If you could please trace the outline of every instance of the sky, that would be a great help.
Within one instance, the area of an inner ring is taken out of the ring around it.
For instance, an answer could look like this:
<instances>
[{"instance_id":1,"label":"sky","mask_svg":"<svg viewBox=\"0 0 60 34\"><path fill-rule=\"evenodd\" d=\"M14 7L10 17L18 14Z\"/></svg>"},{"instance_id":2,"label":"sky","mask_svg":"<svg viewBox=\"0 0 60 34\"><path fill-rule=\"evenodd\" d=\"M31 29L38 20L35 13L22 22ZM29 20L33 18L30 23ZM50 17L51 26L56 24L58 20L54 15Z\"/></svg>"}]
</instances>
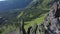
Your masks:
<instances>
[{"instance_id":1,"label":"sky","mask_svg":"<svg viewBox=\"0 0 60 34\"><path fill-rule=\"evenodd\" d=\"M5 0L0 0L1 1L7 1Z\"/></svg>"}]
</instances>

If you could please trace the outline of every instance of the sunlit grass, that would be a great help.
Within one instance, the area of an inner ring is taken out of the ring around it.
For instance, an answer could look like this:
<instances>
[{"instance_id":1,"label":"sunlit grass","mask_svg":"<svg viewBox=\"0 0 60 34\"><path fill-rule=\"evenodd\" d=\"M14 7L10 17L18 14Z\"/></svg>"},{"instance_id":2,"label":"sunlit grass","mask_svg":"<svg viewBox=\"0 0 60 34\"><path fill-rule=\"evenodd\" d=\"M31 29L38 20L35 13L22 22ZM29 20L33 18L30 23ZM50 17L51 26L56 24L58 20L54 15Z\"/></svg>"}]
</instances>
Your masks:
<instances>
[{"instance_id":1,"label":"sunlit grass","mask_svg":"<svg viewBox=\"0 0 60 34\"><path fill-rule=\"evenodd\" d=\"M26 24L24 28L26 29L24 30L27 30L29 26L33 26L35 23L39 25L42 23L45 17L45 15L43 14L38 17L40 18L37 18L31 21L25 22L25 24Z\"/></svg>"}]
</instances>

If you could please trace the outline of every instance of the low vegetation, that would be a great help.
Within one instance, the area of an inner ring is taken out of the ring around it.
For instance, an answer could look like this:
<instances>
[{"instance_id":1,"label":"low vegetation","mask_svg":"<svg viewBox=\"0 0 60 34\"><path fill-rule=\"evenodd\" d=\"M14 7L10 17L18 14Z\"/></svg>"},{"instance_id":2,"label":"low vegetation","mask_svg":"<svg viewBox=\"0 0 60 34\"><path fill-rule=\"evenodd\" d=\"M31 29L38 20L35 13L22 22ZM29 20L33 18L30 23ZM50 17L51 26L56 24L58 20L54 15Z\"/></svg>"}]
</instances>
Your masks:
<instances>
[{"instance_id":1,"label":"low vegetation","mask_svg":"<svg viewBox=\"0 0 60 34\"><path fill-rule=\"evenodd\" d=\"M37 1L34 0L28 5L28 7L25 8L24 10L20 11L19 10L17 12L11 13L12 15L9 14L10 16L8 17L8 19L9 20L8 23L6 23L7 25L4 25L4 26L0 27L0 33L4 34L10 31L15 30L16 28L19 27L20 24L20 19L22 17L24 18L24 22L25 22L25 27L24 27L26 31L29 26L33 26L34 25L34 23L37 23L38 25L42 23L42 21L44 20L46 14L49 10L55 0L53 1L53 0L36 0ZM6 16L6 15L5 15ZM8 16L8 15L7 15ZM7 17L6 18L7 18Z\"/></svg>"}]
</instances>

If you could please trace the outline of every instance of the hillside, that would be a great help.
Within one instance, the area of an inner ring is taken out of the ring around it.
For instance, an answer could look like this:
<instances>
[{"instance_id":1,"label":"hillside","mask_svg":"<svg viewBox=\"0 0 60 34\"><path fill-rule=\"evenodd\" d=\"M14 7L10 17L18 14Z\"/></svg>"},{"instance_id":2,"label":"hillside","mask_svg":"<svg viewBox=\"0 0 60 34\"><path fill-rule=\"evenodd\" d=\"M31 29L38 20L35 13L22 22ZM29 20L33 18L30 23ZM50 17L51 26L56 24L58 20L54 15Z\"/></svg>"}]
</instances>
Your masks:
<instances>
[{"instance_id":1,"label":"hillside","mask_svg":"<svg viewBox=\"0 0 60 34\"><path fill-rule=\"evenodd\" d=\"M50 0L33 0L31 4L29 5L27 9L23 10L18 16L18 20L20 17L23 17L25 22L25 29L27 29L30 25L33 26L36 22L38 25L41 24L44 19L46 14L50 9L54 1ZM19 21L20 21L20 20L19 19Z\"/></svg>"},{"instance_id":2,"label":"hillside","mask_svg":"<svg viewBox=\"0 0 60 34\"><path fill-rule=\"evenodd\" d=\"M8 32L16 29L16 28L19 28L19 25L20 25L20 18L22 18L23 17L24 18L24 22L25 22L25 30L27 30L27 29L29 26L33 26L36 22L38 25L41 24L44 19L47 13L47 14L54 2L56 2L56 0L34 0L25 9L20 11L20 10L13 10L13 12L9 13L8 15L7 13L5 14L4 16L7 16L7 17L5 17L9 21L6 23L7 25L3 25L3 27L0 28L0 33L5 34ZM15 13L14 11L16 11ZM6 14L7 14L7 15Z\"/></svg>"}]
</instances>

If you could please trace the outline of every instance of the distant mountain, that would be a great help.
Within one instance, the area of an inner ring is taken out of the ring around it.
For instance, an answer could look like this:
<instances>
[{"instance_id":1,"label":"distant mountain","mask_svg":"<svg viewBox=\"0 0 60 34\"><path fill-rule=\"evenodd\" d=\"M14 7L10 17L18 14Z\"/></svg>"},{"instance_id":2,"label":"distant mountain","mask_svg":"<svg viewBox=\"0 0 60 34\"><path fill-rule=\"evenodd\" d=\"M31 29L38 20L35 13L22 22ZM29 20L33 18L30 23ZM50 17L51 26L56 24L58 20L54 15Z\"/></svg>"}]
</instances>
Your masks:
<instances>
[{"instance_id":1,"label":"distant mountain","mask_svg":"<svg viewBox=\"0 0 60 34\"><path fill-rule=\"evenodd\" d=\"M32 0L10 0L6 1L0 1L0 13L2 11L14 9L21 9L26 7Z\"/></svg>"}]
</instances>

